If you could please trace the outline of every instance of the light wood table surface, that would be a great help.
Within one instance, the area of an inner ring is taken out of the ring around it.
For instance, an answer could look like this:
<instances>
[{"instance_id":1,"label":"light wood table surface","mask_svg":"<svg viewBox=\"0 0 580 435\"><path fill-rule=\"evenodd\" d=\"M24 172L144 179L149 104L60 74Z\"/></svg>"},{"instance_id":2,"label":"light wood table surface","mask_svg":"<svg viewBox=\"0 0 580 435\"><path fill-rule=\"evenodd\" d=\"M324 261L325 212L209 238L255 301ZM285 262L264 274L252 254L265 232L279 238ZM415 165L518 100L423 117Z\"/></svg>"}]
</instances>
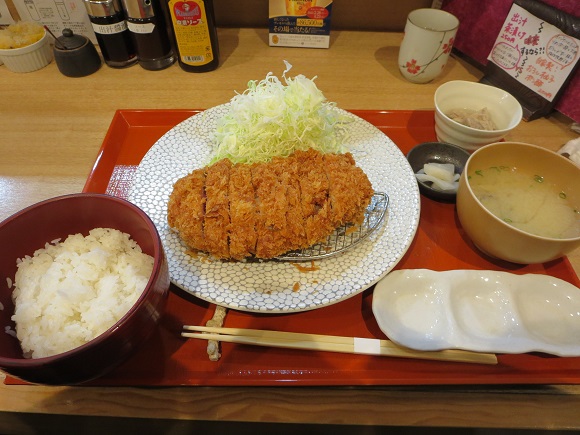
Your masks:
<instances>
[{"instance_id":1,"label":"light wood table surface","mask_svg":"<svg viewBox=\"0 0 580 435\"><path fill-rule=\"evenodd\" d=\"M458 79L477 81L483 74L462 59L452 58L444 73L430 84L418 85L406 82L398 72L396 59L402 35L397 33L333 32L331 49L268 48L266 29L219 29L222 65L216 71L200 74L185 73L176 65L162 71L150 72L136 66L120 71L104 66L95 74L84 78L68 78L60 74L54 62L42 70L25 74L15 74L0 65L0 220L37 201L54 196L81 191L115 112L119 109L204 109L229 101L236 91L244 91L249 80L263 78L270 70L280 77L287 59L294 67L289 75L317 76L316 83L330 101L345 109L398 110L433 109L433 92L442 82ZM175 422L205 424L222 422L326 424L330 425L445 427L580 429L580 386L511 387L507 386L331 388L276 388L226 387L129 388L15 386L1 386L0 391L0 433L31 433L32 421L44 417L57 427L79 416L90 416L103 423L98 417L121 417L151 420L151 427L162 422L175 429ZM547 118L521 124L508 138L540 145L555 151L578 134L570 130L571 121L559 113ZM576 252L570 256L576 272L580 272L580 254ZM69 417L55 421L54 416Z\"/></svg>"}]
</instances>

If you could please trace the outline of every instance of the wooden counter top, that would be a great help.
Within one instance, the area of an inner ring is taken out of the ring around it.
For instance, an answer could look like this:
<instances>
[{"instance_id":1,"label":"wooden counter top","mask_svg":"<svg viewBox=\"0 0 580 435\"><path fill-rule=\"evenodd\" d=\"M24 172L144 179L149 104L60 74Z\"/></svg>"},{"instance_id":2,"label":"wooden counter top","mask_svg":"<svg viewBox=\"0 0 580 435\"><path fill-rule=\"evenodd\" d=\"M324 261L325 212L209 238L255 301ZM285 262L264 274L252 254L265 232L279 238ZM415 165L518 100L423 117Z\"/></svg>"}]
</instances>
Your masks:
<instances>
[{"instance_id":1,"label":"wooden counter top","mask_svg":"<svg viewBox=\"0 0 580 435\"><path fill-rule=\"evenodd\" d=\"M32 73L15 74L0 66L1 95L0 111L0 220L39 200L63 194L81 191L115 112L119 109L204 109L229 101L236 91L244 91L249 80L262 78L270 71L281 76L285 59L294 65L290 75L318 76L316 83L330 101L345 109L400 110L433 109L433 92L442 82L458 79L477 81L483 74L463 60L452 58L444 73L430 84L418 85L406 82L399 73L396 61L402 34L377 32L333 32L331 49L270 48L267 44L267 29L219 29L222 65L215 71L201 74L186 73L176 65L162 71L152 72L136 66L118 71L103 65L97 73L85 78L68 78L60 74L54 62L44 69ZM90 416L102 424L100 417L155 418L171 427L171 421L206 422L295 423L336 425L446 427L580 429L580 386L512 387L471 387L275 388L223 387L133 388L15 386L0 385L0 432L16 432L28 426L21 422L44 416ZM538 144L554 151L578 135L570 130L571 121L559 113L547 118L521 124L507 139ZM580 272L580 252L575 252L570 258L576 272ZM52 421L56 428L68 420Z\"/></svg>"}]
</instances>

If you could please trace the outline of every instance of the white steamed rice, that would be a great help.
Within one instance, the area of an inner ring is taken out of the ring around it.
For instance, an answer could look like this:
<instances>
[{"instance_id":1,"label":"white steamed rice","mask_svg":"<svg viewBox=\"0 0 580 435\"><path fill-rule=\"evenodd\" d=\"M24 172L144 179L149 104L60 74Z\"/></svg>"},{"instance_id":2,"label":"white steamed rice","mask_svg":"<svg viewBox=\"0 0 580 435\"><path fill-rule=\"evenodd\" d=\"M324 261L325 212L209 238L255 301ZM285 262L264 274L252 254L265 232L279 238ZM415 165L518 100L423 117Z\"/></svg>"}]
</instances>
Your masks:
<instances>
[{"instance_id":1,"label":"white steamed rice","mask_svg":"<svg viewBox=\"0 0 580 435\"><path fill-rule=\"evenodd\" d=\"M153 270L153 258L142 252L137 243L126 234L114 229L95 228L85 237L81 234L71 235L63 242L55 241L46 244L44 248L36 251L33 256L17 260L17 270L14 282L13 298L15 305L15 311L12 317L16 324L16 333L26 357L35 358L50 356L70 350L89 341L113 326L134 304L145 288Z\"/></svg>"}]
</instances>

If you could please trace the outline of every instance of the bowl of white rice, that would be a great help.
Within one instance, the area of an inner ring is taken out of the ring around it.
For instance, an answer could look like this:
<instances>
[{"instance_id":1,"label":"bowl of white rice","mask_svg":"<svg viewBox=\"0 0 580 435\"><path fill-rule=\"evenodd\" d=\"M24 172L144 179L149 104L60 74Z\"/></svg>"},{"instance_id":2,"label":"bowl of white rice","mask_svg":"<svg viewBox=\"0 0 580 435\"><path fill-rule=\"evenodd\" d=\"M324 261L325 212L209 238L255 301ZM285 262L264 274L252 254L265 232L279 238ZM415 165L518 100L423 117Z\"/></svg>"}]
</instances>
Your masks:
<instances>
[{"instance_id":1,"label":"bowl of white rice","mask_svg":"<svg viewBox=\"0 0 580 435\"><path fill-rule=\"evenodd\" d=\"M0 223L0 320L3 331L0 331L0 369L9 375L31 383L54 385L75 385L101 377L128 359L155 331L163 314L170 285L167 262L155 225L143 211L126 200L106 195L80 193L46 200L24 209Z\"/></svg>"}]
</instances>

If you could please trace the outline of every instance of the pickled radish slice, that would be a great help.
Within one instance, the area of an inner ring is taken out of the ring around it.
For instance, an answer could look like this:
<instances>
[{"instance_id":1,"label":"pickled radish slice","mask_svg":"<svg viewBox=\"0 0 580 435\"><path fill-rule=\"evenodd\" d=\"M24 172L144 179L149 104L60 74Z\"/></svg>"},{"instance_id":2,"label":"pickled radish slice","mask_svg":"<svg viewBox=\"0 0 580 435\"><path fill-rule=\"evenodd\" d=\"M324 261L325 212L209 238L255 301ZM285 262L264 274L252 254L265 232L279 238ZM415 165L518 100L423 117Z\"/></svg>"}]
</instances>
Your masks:
<instances>
[{"instance_id":1,"label":"pickled radish slice","mask_svg":"<svg viewBox=\"0 0 580 435\"><path fill-rule=\"evenodd\" d=\"M453 164L449 163L426 163L423 168L425 174L432 176L444 181L452 182L455 174L455 168Z\"/></svg>"},{"instance_id":2,"label":"pickled radish slice","mask_svg":"<svg viewBox=\"0 0 580 435\"><path fill-rule=\"evenodd\" d=\"M457 191L457 183L445 181L433 176L421 173L416 174L417 179L422 182L431 182L432 184L431 186L432 188L444 191Z\"/></svg>"}]
</instances>

